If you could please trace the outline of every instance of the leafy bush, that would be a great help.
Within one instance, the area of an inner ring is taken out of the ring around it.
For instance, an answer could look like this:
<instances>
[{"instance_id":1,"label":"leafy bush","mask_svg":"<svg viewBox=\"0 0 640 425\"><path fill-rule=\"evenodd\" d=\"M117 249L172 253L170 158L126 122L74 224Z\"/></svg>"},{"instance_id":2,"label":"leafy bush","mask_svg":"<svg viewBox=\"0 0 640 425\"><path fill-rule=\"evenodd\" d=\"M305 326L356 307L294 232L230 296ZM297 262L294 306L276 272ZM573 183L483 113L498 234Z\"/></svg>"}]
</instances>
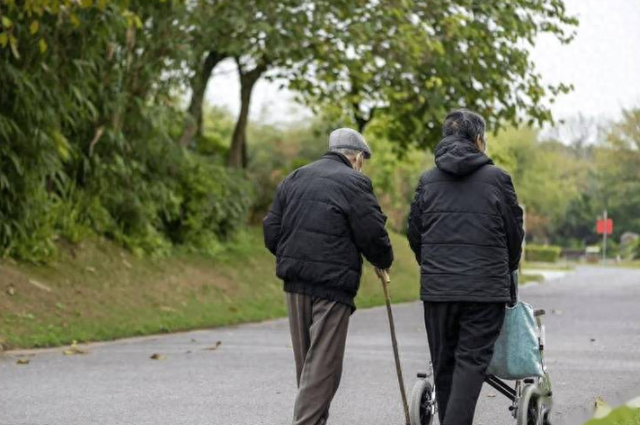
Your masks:
<instances>
[{"instance_id":1,"label":"leafy bush","mask_svg":"<svg viewBox=\"0 0 640 425\"><path fill-rule=\"evenodd\" d=\"M178 216L171 221L166 221L173 243L189 245L201 252L213 255L219 251L219 241L227 240L241 226L246 222L249 210L253 200L253 186L248 183L240 172L231 171L204 158L190 154L185 156L181 174L178 179L180 203Z\"/></svg>"},{"instance_id":2,"label":"leafy bush","mask_svg":"<svg viewBox=\"0 0 640 425\"><path fill-rule=\"evenodd\" d=\"M318 126L322 122L318 119L313 121L310 126L306 123L292 126L286 129L271 125L254 125L249 128L253 148L249 151L249 159L248 174L256 184L256 194L252 209L252 214L255 221L262 218L268 209L273 199L277 186L286 175L298 168L318 159L327 149L328 135L318 130Z\"/></svg>"},{"instance_id":3,"label":"leafy bush","mask_svg":"<svg viewBox=\"0 0 640 425\"><path fill-rule=\"evenodd\" d=\"M373 151L373 156L369 163L365 165L365 173L371 178L376 195L384 212L388 218L388 226L396 232L405 232L410 205L414 198L420 175L425 171L435 166L432 154L412 148L407 149L403 156L398 157L393 142L384 135L384 127L389 124L381 118L370 125L365 133Z\"/></svg>"},{"instance_id":4,"label":"leafy bush","mask_svg":"<svg viewBox=\"0 0 640 425\"><path fill-rule=\"evenodd\" d=\"M525 255L526 261L551 262L557 262L562 251L561 247L557 246L545 245L540 245L528 244L525 249Z\"/></svg>"},{"instance_id":5,"label":"leafy bush","mask_svg":"<svg viewBox=\"0 0 640 425\"><path fill-rule=\"evenodd\" d=\"M633 252L633 259L640 259L640 240L639 238L635 245Z\"/></svg>"},{"instance_id":6,"label":"leafy bush","mask_svg":"<svg viewBox=\"0 0 640 425\"><path fill-rule=\"evenodd\" d=\"M210 254L244 222L252 196L251 186L243 177L224 169L214 158L188 152L176 143L183 117L176 89L187 78L184 64L188 59L181 13L184 2L133 2L107 2L70 3L35 15L21 12L19 4L0 4L1 25L0 33L10 38L9 44L0 43L0 73L3 82L0 100L0 256L9 255L33 262L47 261L55 252L58 237L75 243L93 234L101 235L117 241L137 253L164 254L174 245L183 245Z\"/></svg>"}]
</instances>

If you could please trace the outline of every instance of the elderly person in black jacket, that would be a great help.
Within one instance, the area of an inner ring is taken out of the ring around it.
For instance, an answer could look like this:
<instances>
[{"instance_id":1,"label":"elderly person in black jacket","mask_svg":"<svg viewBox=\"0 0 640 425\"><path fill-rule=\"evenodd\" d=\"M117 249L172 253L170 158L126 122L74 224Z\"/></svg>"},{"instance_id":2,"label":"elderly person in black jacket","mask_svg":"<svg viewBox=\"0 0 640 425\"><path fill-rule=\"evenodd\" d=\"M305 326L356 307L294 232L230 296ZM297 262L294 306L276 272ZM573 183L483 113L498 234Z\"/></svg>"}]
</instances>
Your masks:
<instances>
[{"instance_id":1,"label":"elderly person in black jacket","mask_svg":"<svg viewBox=\"0 0 640 425\"><path fill-rule=\"evenodd\" d=\"M389 269L393 260L393 253L385 225L386 219L374 195L371 181L361 172L364 161L371 156L371 150L359 132L346 128L333 131L329 139L329 151L318 160L291 173L279 186L271 208L264 221L265 246L277 257L276 275L283 280L287 298L291 335L297 374L298 392L294 409L293 425L323 425L327 421L330 404L340 382L349 318L355 309L354 298L358 290L362 269L362 255L378 269Z\"/></svg>"},{"instance_id":2,"label":"elderly person in black jacket","mask_svg":"<svg viewBox=\"0 0 640 425\"><path fill-rule=\"evenodd\" d=\"M421 269L421 298L424 303L424 318L435 376L436 395L441 425L471 425L477 401L505 315L505 304L511 301L511 271L517 269L520 258L523 235L523 217L510 176L495 165L486 154L485 121L480 115L464 110L458 110L449 114L443 123L443 138L435 148L435 167L422 175L411 208L408 226L408 240Z\"/></svg>"}]
</instances>

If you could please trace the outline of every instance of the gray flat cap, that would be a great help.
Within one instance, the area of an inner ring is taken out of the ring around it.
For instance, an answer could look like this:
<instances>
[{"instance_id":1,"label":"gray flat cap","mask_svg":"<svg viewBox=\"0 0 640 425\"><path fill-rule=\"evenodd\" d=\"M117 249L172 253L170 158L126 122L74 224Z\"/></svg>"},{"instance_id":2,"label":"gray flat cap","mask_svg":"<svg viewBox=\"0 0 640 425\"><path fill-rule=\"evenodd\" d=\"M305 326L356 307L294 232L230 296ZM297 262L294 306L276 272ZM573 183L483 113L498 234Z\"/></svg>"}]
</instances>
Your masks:
<instances>
[{"instance_id":1,"label":"gray flat cap","mask_svg":"<svg viewBox=\"0 0 640 425\"><path fill-rule=\"evenodd\" d=\"M339 128L330 133L329 140L329 150L338 149L350 149L364 152L364 158L369 159L372 155L372 151L362 135L358 132L349 128Z\"/></svg>"}]
</instances>

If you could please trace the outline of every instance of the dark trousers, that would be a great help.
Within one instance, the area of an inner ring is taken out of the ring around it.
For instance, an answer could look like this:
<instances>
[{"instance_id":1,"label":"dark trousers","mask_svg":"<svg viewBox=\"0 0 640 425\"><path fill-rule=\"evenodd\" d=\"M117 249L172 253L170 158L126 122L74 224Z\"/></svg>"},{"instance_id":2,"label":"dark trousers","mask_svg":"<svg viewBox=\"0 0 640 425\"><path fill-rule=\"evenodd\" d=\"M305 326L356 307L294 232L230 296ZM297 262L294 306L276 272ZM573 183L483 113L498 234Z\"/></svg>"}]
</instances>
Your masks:
<instances>
[{"instance_id":1,"label":"dark trousers","mask_svg":"<svg viewBox=\"0 0 640 425\"><path fill-rule=\"evenodd\" d=\"M486 371L493 355L493 347L499 335L505 317L505 303L446 302L424 302L424 315L431 357L434 369L436 393L440 421L441 425L472 425L476 405L485 377Z\"/></svg>"},{"instance_id":2,"label":"dark trousers","mask_svg":"<svg viewBox=\"0 0 640 425\"><path fill-rule=\"evenodd\" d=\"M294 408L293 425L324 425L328 421L330 403L339 386L342 370L349 319L352 311L351 307L341 303L318 298L303 294L287 293L287 301L292 343L296 367L298 390Z\"/></svg>"}]
</instances>

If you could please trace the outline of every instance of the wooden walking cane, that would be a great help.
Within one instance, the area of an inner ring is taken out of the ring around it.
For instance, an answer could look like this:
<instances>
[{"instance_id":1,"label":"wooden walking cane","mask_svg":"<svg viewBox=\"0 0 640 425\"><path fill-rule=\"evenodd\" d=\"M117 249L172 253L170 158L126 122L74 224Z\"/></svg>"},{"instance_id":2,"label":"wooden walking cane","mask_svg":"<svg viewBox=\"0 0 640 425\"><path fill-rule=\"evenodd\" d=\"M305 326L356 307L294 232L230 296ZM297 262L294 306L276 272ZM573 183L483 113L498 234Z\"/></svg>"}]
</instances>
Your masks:
<instances>
[{"instance_id":1,"label":"wooden walking cane","mask_svg":"<svg viewBox=\"0 0 640 425\"><path fill-rule=\"evenodd\" d=\"M384 270L376 269L376 273L380 279L382 283L385 299L390 331L391 338L394 355L397 374L405 416L405 421L406 425L411 425L405 387L402 372L397 341L396 337L394 321L392 312L388 287L390 280L388 273Z\"/></svg>"}]
</instances>

